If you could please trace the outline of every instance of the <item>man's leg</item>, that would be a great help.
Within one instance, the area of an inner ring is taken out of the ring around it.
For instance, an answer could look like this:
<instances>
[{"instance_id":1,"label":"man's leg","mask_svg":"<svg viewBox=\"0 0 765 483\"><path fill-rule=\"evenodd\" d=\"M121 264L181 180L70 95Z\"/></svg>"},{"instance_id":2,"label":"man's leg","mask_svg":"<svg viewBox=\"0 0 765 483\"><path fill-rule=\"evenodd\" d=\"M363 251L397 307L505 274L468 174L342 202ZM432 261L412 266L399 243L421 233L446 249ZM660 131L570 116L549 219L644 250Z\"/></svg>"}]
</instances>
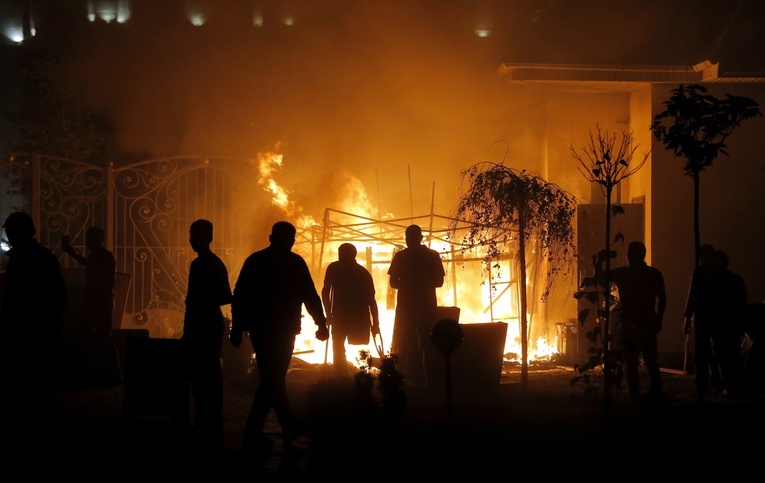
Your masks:
<instances>
[{"instance_id":1,"label":"man's leg","mask_svg":"<svg viewBox=\"0 0 765 483\"><path fill-rule=\"evenodd\" d=\"M712 357L709 358L708 363L710 370L710 383L713 390L715 394L719 395L723 393L724 387L723 379L721 370L721 366L718 361L717 354L713 341L712 353L711 351Z\"/></svg>"},{"instance_id":2,"label":"man's leg","mask_svg":"<svg viewBox=\"0 0 765 483\"><path fill-rule=\"evenodd\" d=\"M199 385L199 395L198 399L200 403L197 420L199 423L198 429L202 429L203 433L213 438L217 438L223 435L223 388L222 371L219 354L211 354L207 353L205 358L200 376Z\"/></svg>"},{"instance_id":3,"label":"man's leg","mask_svg":"<svg viewBox=\"0 0 765 483\"><path fill-rule=\"evenodd\" d=\"M703 402L705 396L709 389L710 370L709 361L713 356L711 349L711 342L710 337L707 331L696 326L694 329L694 360L695 378L697 393L697 402Z\"/></svg>"},{"instance_id":4,"label":"man's leg","mask_svg":"<svg viewBox=\"0 0 765 483\"><path fill-rule=\"evenodd\" d=\"M332 325L332 330L333 367L336 374L340 377L347 377L348 373L345 342L347 337L347 333L336 325Z\"/></svg>"},{"instance_id":5,"label":"man's leg","mask_svg":"<svg viewBox=\"0 0 765 483\"><path fill-rule=\"evenodd\" d=\"M294 349L294 343L295 337L291 336L283 340L273 341L274 353L273 361L274 365L269 373L272 401L272 405L276 414L277 419L281 426L285 441L289 442L297 436L298 430L287 391L286 381L286 377Z\"/></svg>"},{"instance_id":6,"label":"man's leg","mask_svg":"<svg viewBox=\"0 0 765 483\"><path fill-rule=\"evenodd\" d=\"M736 333L732 331L725 331L720 334L716 334L713 338L713 352L719 363L723 387L729 396L738 396L742 389L743 373L743 360L741 354L741 346L740 339Z\"/></svg>"},{"instance_id":7,"label":"man's leg","mask_svg":"<svg viewBox=\"0 0 765 483\"><path fill-rule=\"evenodd\" d=\"M663 398L664 394L662 386L660 368L658 360L658 351L657 334L653 333L646 333L644 339L642 349L643 362L647 369L649 379L651 395L655 398Z\"/></svg>"},{"instance_id":8,"label":"man's leg","mask_svg":"<svg viewBox=\"0 0 765 483\"><path fill-rule=\"evenodd\" d=\"M429 388L436 388L445 387L446 383L445 364L445 356L438 351L431 340L430 335L433 326L423 325L418 330L419 347L422 361L422 367L425 383Z\"/></svg>"},{"instance_id":9,"label":"man's leg","mask_svg":"<svg viewBox=\"0 0 765 483\"><path fill-rule=\"evenodd\" d=\"M262 344L263 346L255 350L256 358L256 365L259 377L258 386L246 421L243 442L243 451L248 452L255 452L272 448L273 442L264 437L263 432L266 418L274 402L274 390L275 371L278 366L272 344ZM251 336L252 347L257 347L256 342Z\"/></svg>"},{"instance_id":10,"label":"man's leg","mask_svg":"<svg viewBox=\"0 0 765 483\"><path fill-rule=\"evenodd\" d=\"M407 382L412 382L417 384L424 383L424 375L422 369L422 355L419 349L418 335L416 327L408 321L397 319L394 331L392 349L397 356L397 367L400 373L403 374Z\"/></svg>"},{"instance_id":11,"label":"man's leg","mask_svg":"<svg viewBox=\"0 0 765 483\"><path fill-rule=\"evenodd\" d=\"M632 344L628 344L630 347L626 349L623 354L623 359L625 366L625 376L628 387L629 395L632 402L636 403L640 402L640 395L639 375L638 370L640 358L640 354Z\"/></svg>"}]
</instances>

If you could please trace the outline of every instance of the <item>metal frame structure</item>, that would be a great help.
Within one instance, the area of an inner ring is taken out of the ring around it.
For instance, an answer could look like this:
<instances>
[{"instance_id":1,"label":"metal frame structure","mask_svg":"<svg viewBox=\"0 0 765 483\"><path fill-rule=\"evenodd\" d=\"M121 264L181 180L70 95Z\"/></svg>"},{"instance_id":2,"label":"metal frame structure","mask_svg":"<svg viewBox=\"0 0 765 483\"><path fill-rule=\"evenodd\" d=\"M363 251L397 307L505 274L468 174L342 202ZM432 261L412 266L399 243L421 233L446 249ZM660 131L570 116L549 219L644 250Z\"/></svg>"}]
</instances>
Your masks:
<instances>
[{"instance_id":1,"label":"metal frame structure","mask_svg":"<svg viewBox=\"0 0 765 483\"><path fill-rule=\"evenodd\" d=\"M460 233L471 226L470 222L434 213L400 218L376 219L343 211L327 208L324 213L321 228L321 237L317 240L320 245L317 265L312 266L314 273L325 268L324 256L329 244L338 245L347 242L393 247L391 256L375 259L373 255L367 251L365 258L367 269L371 270L375 264L389 265L394 252L405 247L405 229L413 223L422 226L426 244L431 248L436 242L441 246L449 246L448 251L441 251L451 290L451 305L458 306L460 302L458 293L457 270L458 265L468 263L485 264L485 259L477 254L470 254L477 248L461 243L458 239ZM489 322L506 321L510 320L519 323L519 285L516 278L511 275L507 281L498 281L490 273L486 280L489 286L489 300L485 310L489 315ZM509 306L516 308L512 315L495 313L495 306L502 297L512 297ZM517 271L513 267L513 256L508 253L500 260L495 260L494 263L506 263L508 273L513 274Z\"/></svg>"}]
</instances>

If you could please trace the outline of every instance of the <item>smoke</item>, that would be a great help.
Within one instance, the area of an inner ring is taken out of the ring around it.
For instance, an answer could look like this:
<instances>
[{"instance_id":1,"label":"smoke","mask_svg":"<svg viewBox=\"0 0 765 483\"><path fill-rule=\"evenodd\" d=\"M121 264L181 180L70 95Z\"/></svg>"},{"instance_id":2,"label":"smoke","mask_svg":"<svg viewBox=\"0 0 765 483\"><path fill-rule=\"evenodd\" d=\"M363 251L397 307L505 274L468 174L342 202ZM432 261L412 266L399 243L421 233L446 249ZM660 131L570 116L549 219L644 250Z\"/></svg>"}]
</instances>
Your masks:
<instances>
[{"instance_id":1,"label":"smoke","mask_svg":"<svg viewBox=\"0 0 765 483\"><path fill-rule=\"evenodd\" d=\"M346 171L374 183L377 175L392 168L405 173L408 166L418 177L416 188L430 196L430 181L435 181L431 167L437 162L456 167L470 162L464 147L478 126L474 117L483 104L489 109L486 88L471 78L477 71L490 82L494 71L469 67L470 57L439 28L433 14L417 8L388 8L363 2L318 2L325 6L293 11L294 25L280 25L280 11L264 12L265 26L256 30L245 14L235 23L225 15L218 24L213 11L207 24L197 29L181 19L159 23L135 13L129 25L84 30L77 39L70 70L84 81L91 102L107 109L116 122L115 142L118 150L155 157L183 154L218 155L251 158L280 142L284 148L284 182L309 199L321 198L328 179ZM493 133L479 144L483 149L493 137ZM458 168L438 172L438 176L449 171L453 178ZM430 209L423 202L418 211Z\"/></svg>"},{"instance_id":2,"label":"smoke","mask_svg":"<svg viewBox=\"0 0 765 483\"><path fill-rule=\"evenodd\" d=\"M378 211L405 215L431 212L448 212L457 200L461 170L487 157L487 151L500 139L509 144L508 155L533 171L539 161L538 135L545 117L538 115L543 101L505 86L494 71L503 62L545 61L566 63L583 62L596 57L603 61L626 61L647 49L647 40L656 35L647 24L689 30L697 23L677 20L665 5L669 19L649 9L651 2L629 2L632 12L605 10L612 2L557 2L550 0L515 2L485 0L473 2L412 1L358 2L328 0L318 1L136 2L128 25L99 25L72 33L75 46L71 69L85 84L91 101L109 111L116 123L115 142L118 150L153 157L184 154L217 155L252 158L281 142L284 155L283 181L318 213L332 200L333 180L348 173L362 181ZM207 20L202 27L193 27L185 16L190 6ZM474 33L481 28L492 34L482 39ZM253 27L253 11L263 26ZM640 21L640 15L651 13L651 21Z\"/></svg>"}]
</instances>

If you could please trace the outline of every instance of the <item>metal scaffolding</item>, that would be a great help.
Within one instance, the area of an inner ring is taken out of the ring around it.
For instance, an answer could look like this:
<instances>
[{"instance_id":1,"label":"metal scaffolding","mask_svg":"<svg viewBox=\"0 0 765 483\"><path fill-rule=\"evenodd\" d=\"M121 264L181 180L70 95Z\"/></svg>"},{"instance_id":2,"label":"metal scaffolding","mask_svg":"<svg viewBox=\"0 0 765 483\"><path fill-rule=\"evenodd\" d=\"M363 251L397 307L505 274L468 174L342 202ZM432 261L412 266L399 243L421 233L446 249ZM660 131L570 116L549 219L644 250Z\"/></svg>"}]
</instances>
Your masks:
<instances>
[{"instance_id":1,"label":"metal scaffolding","mask_svg":"<svg viewBox=\"0 0 765 483\"><path fill-rule=\"evenodd\" d=\"M373 254L369 246L361 261L371 271L375 265L389 265L394 254L405 247L405 229L412 224L420 225L423 229L424 243L430 247L436 246L449 248L440 250L451 289L451 305L459 307L457 269L460 264L486 264L485 258L475 253L477 247L466 245L460 241L461 234L473 224L451 217L434 214L396 218L378 219L334 209L328 207L324 212L322 223L299 231L298 243L311 243L311 269L315 277L320 277L326 265L325 254L332 253L342 243L355 243L382 247ZM519 322L520 318L517 311L509 317L507 313L498 314L495 310L495 304L505 297L511 297L509 305L514 308L519 306L519 284L516 277L511 276L506 280L498 281L489 273L486 279L490 289L488 302L484 309L488 314L491 322ZM508 274L514 274L518 271L513 266L513 257L511 253L507 253L491 263L505 265ZM386 246L390 247L390 256L380 256Z\"/></svg>"}]
</instances>

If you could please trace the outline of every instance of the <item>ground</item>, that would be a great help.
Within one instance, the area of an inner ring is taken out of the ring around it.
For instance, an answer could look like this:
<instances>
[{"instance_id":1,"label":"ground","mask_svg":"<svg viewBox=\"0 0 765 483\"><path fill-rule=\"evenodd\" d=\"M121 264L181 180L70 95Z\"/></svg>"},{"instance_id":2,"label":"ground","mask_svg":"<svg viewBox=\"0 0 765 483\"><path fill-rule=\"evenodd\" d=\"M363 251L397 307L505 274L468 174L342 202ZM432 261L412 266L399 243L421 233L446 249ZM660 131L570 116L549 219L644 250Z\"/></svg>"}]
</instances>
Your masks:
<instances>
[{"instance_id":1,"label":"ground","mask_svg":"<svg viewBox=\"0 0 765 483\"><path fill-rule=\"evenodd\" d=\"M255 381L226 381L226 435L219 446L208 448L195 445L188 428L159 417L128 418L123 407L124 387L62 391L59 399L58 453L57 476L80 476L85 480L105 475L182 477L191 481L224 481L255 478L259 481L385 481L423 477L451 480L464 477L476 481L521 473L524 480L543 481L562 478L595 477L602 471L629 481L657 473L665 476L708 477L721 468L711 459L725 455L730 467L742 469L760 457L758 440L763 428L763 398L759 395L744 399L709 398L704 406L697 405L693 376L675 371L661 373L668 397L661 407L631 404L625 391L614 391L607 411L600 384L572 385L573 368L557 366L530 368L525 390L518 370L505 371L497 385L433 390L416 387L405 387L406 405L403 414L384 414L379 393L373 387L371 405L360 409L352 389L329 391L341 387L327 381L332 368L294 361L288 381L295 409L305 422L306 432L289 451L284 448L278 423L270 417L266 433L276 441L273 451L242 462L239 456L242 433Z\"/></svg>"}]
</instances>

